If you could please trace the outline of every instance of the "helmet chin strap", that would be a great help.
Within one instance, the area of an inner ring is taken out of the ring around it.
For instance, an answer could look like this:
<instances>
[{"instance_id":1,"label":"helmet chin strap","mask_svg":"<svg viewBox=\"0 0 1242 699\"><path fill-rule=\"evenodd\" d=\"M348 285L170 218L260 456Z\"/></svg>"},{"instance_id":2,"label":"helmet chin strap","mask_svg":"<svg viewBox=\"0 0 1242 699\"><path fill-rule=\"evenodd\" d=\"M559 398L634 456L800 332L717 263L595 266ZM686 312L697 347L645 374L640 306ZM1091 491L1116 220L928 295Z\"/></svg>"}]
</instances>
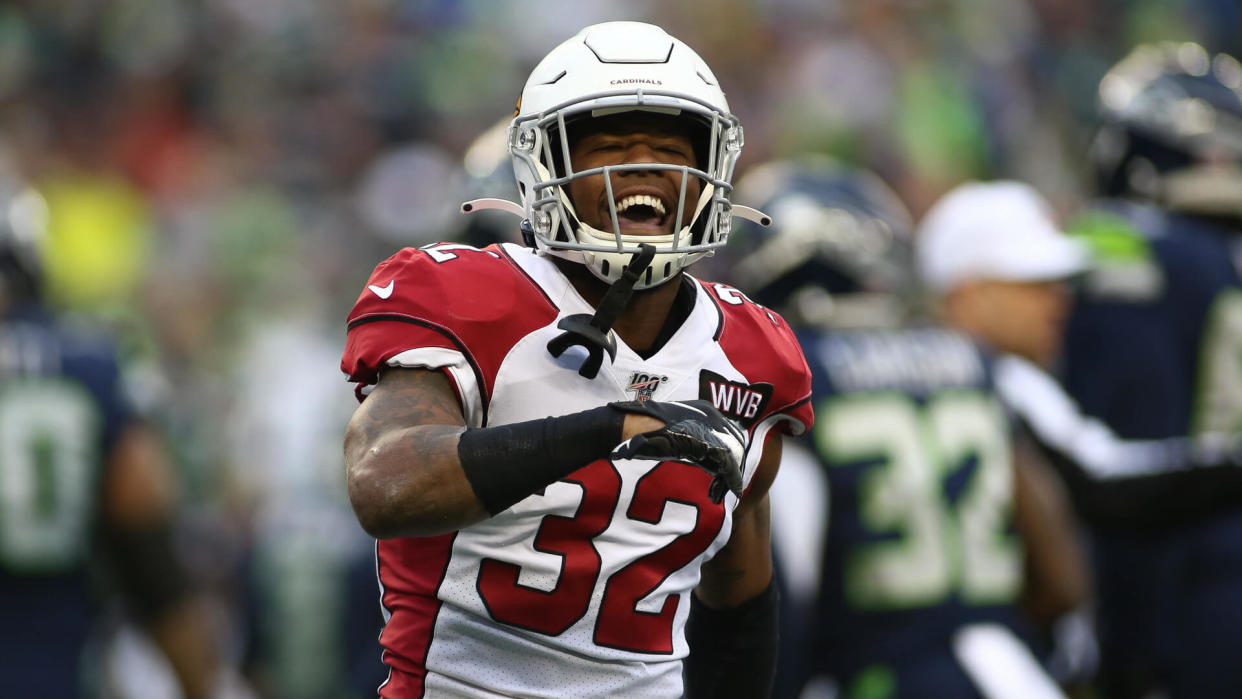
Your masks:
<instances>
[{"instance_id":1,"label":"helmet chin strap","mask_svg":"<svg viewBox=\"0 0 1242 699\"><path fill-rule=\"evenodd\" d=\"M649 244L642 243L639 251L625 267L621 277L608 288L594 314L577 314L565 317L556 326L565 331L547 343L547 350L557 359L570 347L576 345L586 348L588 355L579 368L578 373L585 378L592 379L597 375L602 365L603 355L606 351L610 359L615 361L616 349L616 338L611 326L625 309L633 293L635 284L651 263L655 254L655 247Z\"/></svg>"}]
</instances>

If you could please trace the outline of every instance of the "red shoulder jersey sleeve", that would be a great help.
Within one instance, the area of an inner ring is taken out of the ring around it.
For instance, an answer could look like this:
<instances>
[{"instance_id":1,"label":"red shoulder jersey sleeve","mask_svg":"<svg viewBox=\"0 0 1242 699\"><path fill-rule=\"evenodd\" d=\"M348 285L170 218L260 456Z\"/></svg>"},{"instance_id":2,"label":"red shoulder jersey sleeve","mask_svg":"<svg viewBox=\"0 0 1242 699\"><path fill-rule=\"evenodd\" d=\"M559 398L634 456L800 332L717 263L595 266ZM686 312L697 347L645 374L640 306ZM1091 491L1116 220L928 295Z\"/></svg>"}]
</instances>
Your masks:
<instances>
[{"instance_id":1,"label":"red shoulder jersey sleeve","mask_svg":"<svg viewBox=\"0 0 1242 699\"><path fill-rule=\"evenodd\" d=\"M722 319L718 341L731 363L753 383L765 382L772 385L772 395L759 420L782 414L788 418L780 424L780 429L796 436L812 428L814 421L811 397L811 373L801 347L789 325L778 313L753 302L741 292L725 284L700 281L708 290L708 294L721 310Z\"/></svg>"},{"instance_id":2,"label":"red shoulder jersey sleeve","mask_svg":"<svg viewBox=\"0 0 1242 699\"><path fill-rule=\"evenodd\" d=\"M350 380L362 386L376 383L379 370L392 358L411 349L438 348L463 355L474 371L485 405L491 394L498 368L511 347L524 335L555 320L558 311L538 286L496 245L481 249L455 244L437 244L419 249L406 248L376 266L348 316L348 330L341 368Z\"/></svg>"}]
</instances>

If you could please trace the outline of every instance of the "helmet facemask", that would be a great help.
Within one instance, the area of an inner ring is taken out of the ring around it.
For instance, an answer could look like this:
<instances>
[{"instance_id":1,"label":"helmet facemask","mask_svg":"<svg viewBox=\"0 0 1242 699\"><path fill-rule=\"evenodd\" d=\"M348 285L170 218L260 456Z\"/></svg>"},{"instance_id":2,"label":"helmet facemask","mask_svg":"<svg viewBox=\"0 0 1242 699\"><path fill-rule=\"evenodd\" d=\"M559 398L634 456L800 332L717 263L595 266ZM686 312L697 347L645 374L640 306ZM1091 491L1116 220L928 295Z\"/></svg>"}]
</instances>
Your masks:
<instances>
[{"instance_id":1,"label":"helmet facemask","mask_svg":"<svg viewBox=\"0 0 1242 699\"><path fill-rule=\"evenodd\" d=\"M511 151L537 248L550 254L583 263L601 280L615 283L641 242L656 246L655 259L634 288L652 288L674 277L682 269L727 243L732 211L728 198L734 166L743 143L742 130L735 117L683 93L639 90L596 93L538 114L515 118L509 133ZM576 170L570 154L581 135L595 132L607 118L637 112L662 116L682 131L689 129L696 157L694 165L656 162L626 163ZM613 192L618 180L635 171L677 173L681 185L675 201L653 202L652 211L675 222L672 233L661 235L623 235L623 217ZM601 230L584 222L568 192L572 184L591 177L602 177L609 212L604 225L612 230ZM699 196L693 196L692 177L699 183Z\"/></svg>"},{"instance_id":2,"label":"helmet facemask","mask_svg":"<svg viewBox=\"0 0 1242 699\"><path fill-rule=\"evenodd\" d=\"M691 48L653 24L619 21L590 25L552 50L533 70L524 87L508 132L508 146L522 205L496 200L479 200L463 204L463 211L495 207L523 215L523 239L543 253L583 264L596 277L610 285L594 314L568 315L557 324L565 332L548 343L548 351L557 358L571 345L586 346L589 354L578 373L592 379L601 366L603 353L615 358L615 335L609 330L635 290L653 288L675 278L682 269L726 244L734 215L768 226L771 220L760 211L729 203L733 170L743 145L743 132L710 68ZM572 160L576 145L580 145L587 162ZM633 147L647 150L642 159L629 152ZM602 144L580 141L598 136L606 140ZM618 138L616 158L608 138ZM662 119L672 126L650 123ZM684 152L687 137L691 153Z\"/></svg>"}]
</instances>

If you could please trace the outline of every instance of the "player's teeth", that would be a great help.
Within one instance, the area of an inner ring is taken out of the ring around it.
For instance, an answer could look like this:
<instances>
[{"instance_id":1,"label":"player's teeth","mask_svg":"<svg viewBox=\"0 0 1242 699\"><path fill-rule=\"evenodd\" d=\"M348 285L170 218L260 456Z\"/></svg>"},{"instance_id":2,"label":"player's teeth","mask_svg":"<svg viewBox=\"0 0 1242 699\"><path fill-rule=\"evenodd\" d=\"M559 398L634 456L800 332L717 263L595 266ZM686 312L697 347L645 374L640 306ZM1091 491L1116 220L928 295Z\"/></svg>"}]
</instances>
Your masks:
<instances>
[{"instance_id":1,"label":"player's teeth","mask_svg":"<svg viewBox=\"0 0 1242 699\"><path fill-rule=\"evenodd\" d=\"M654 196L648 195L631 195L621 199L617 204L617 209L618 213L624 212L629 208L633 206L640 205L648 206L657 212L661 216L666 214L666 209L661 200Z\"/></svg>"}]
</instances>

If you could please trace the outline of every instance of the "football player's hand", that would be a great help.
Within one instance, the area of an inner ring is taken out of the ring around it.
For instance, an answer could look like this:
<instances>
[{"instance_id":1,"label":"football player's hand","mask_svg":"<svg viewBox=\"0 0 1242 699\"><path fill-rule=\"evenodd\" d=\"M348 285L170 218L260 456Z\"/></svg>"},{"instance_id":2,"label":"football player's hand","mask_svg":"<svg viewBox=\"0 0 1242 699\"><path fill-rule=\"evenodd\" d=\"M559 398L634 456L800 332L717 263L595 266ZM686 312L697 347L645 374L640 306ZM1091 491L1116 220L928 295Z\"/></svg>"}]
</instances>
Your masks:
<instances>
[{"instance_id":1,"label":"football player's hand","mask_svg":"<svg viewBox=\"0 0 1242 699\"><path fill-rule=\"evenodd\" d=\"M666 423L661 428L635 435L616 447L609 456L614 459L636 458L687 463L702 468L714 476L708 494L714 503L721 503L727 490L741 498L743 485L742 473L746 448L746 437L744 432L706 400L675 402L635 401L609 403L611 407L624 412L650 416Z\"/></svg>"}]
</instances>

